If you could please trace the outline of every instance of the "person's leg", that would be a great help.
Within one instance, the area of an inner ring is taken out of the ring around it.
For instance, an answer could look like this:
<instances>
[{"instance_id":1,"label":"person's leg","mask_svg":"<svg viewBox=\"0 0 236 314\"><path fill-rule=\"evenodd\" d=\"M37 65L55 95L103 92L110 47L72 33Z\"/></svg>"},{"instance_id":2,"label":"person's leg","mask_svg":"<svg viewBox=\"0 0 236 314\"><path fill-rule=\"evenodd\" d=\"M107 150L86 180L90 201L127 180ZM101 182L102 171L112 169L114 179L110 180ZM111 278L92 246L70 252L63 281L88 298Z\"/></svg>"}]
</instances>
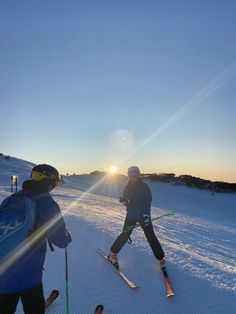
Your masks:
<instances>
[{"instance_id":1,"label":"person's leg","mask_svg":"<svg viewBox=\"0 0 236 314\"><path fill-rule=\"evenodd\" d=\"M19 301L20 295L19 293L14 293L16 294L0 294L0 314L14 314L16 311L17 305Z\"/></svg>"},{"instance_id":2,"label":"person's leg","mask_svg":"<svg viewBox=\"0 0 236 314\"><path fill-rule=\"evenodd\" d=\"M45 301L43 292L43 288L42 284L41 284L34 287L26 290L21 293L21 300L25 314L44 314L45 312Z\"/></svg>"},{"instance_id":3,"label":"person's leg","mask_svg":"<svg viewBox=\"0 0 236 314\"><path fill-rule=\"evenodd\" d=\"M153 252L153 253L158 260L162 260L163 259L165 255L160 243L155 234L153 228L153 227L151 220L148 226L142 226L142 228L149 244Z\"/></svg>"},{"instance_id":4,"label":"person's leg","mask_svg":"<svg viewBox=\"0 0 236 314\"><path fill-rule=\"evenodd\" d=\"M123 229L122 232L117 238L112 245L110 249L111 251L112 252L116 254L119 253L119 252L128 240L129 239L132 232L132 230L128 232L125 232L126 228L130 226L135 225L136 221L130 221L126 219L124 223Z\"/></svg>"}]
</instances>

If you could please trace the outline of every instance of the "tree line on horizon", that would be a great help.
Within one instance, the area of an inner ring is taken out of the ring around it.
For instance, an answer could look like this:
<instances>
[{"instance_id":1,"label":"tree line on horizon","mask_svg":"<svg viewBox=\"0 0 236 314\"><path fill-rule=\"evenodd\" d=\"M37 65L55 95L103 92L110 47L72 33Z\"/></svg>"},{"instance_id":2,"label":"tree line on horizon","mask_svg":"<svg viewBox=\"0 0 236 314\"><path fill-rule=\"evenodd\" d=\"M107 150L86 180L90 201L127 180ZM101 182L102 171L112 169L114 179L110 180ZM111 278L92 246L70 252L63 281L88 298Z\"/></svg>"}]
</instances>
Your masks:
<instances>
[{"instance_id":1,"label":"tree line on horizon","mask_svg":"<svg viewBox=\"0 0 236 314\"><path fill-rule=\"evenodd\" d=\"M212 193L217 192L215 193L225 192L232 193L236 193L236 183L229 183L221 181L213 181L204 179L190 175L185 174L177 176L176 175L175 173L158 173L160 174L154 173L151 174L147 173L142 173L141 176L154 182L157 181L167 183L171 183L188 186L189 187L201 189L205 189L211 191ZM105 175L108 173L104 171L95 170L90 173L92 175Z\"/></svg>"},{"instance_id":2,"label":"tree line on horizon","mask_svg":"<svg viewBox=\"0 0 236 314\"><path fill-rule=\"evenodd\" d=\"M236 183L230 183L222 181L213 181L204 179L190 175L185 174L177 176L173 173L162 173L158 174L154 173L155 174L142 174L142 177L144 177L151 180L152 181L156 181L169 183L173 183L183 185L187 185L185 186L201 189L205 189L210 191L219 193L222 192L230 192L228 193L236 192Z\"/></svg>"}]
</instances>

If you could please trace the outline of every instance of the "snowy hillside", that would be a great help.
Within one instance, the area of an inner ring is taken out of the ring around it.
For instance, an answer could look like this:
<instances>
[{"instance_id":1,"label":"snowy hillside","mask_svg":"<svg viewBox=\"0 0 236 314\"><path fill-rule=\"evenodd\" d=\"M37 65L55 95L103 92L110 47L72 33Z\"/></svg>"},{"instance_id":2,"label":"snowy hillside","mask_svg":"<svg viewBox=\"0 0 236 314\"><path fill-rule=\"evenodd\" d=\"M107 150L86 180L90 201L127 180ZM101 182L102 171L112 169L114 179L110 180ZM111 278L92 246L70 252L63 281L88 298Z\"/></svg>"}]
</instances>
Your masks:
<instances>
[{"instance_id":1,"label":"snowy hillside","mask_svg":"<svg viewBox=\"0 0 236 314\"><path fill-rule=\"evenodd\" d=\"M160 313L174 314L205 313L219 314L224 313L236 313L236 195L230 194L216 194L212 196L210 192L162 183L152 183L147 181L153 193L152 216L156 216L174 209L177 214L172 217L167 217L154 223L156 233L166 253L167 267L176 295L171 299L165 298L165 290L161 271L148 246L141 230L135 230L132 235L133 245L127 244L120 253L119 258L121 267L130 279L141 287L137 290L133 291L125 284L112 268L97 252L98 247L108 252L110 246L122 228L125 213L125 209L118 201L116 197L120 195L127 178L123 176L102 177L101 176L80 176L64 177L65 183L56 189L53 194L54 198L59 202L68 227L71 231L73 238L72 244L68 247L69 269L69 286L70 314L93 313L95 306L100 303L104 304L106 314L135 313L143 314ZM47 313L66 313L65 282L65 263L64 250L56 249L53 253L48 252L45 268L44 283L46 296L52 289L60 289L60 295L57 301L48 309ZM22 163L22 179L29 175L32 164L19 161L19 170ZM0 186L0 201L9 194L9 190L6 186L8 182L3 180ZM0 165L0 179L5 178L10 174L5 162ZM17 313L22 313L20 307Z\"/></svg>"},{"instance_id":2,"label":"snowy hillside","mask_svg":"<svg viewBox=\"0 0 236 314\"><path fill-rule=\"evenodd\" d=\"M10 184L10 179L11 175L15 175L18 176L19 180L19 184L22 184L24 180L25 180L30 177L29 176L31 172L31 170L34 165L33 163L13 157L9 156L1 155L0 158L0 186L9 186Z\"/></svg>"}]
</instances>

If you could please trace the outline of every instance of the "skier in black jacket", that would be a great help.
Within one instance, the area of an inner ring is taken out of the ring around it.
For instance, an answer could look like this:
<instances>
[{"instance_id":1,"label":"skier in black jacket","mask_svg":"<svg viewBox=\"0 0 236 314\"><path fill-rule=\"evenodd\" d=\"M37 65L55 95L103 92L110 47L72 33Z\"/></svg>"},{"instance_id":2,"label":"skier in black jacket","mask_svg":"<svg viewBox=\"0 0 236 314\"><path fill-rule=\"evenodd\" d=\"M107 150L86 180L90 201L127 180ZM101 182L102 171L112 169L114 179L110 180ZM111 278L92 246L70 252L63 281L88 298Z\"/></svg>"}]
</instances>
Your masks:
<instances>
[{"instance_id":1,"label":"skier in black jacket","mask_svg":"<svg viewBox=\"0 0 236 314\"><path fill-rule=\"evenodd\" d=\"M143 182L140 176L140 172L139 167L133 166L128 169L128 176L129 180L123 191L123 197L120 198L120 202L126 206L127 213L124 224L122 232L117 238L111 247L109 252L108 258L113 265L117 268L119 268L119 266L117 254L128 240L133 230L127 232L127 227L135 225L136 223L140 223L149 244L155 256L160 263L161 267L163 267L165 263L164 256L164 252L154 232L150 214L152 198L151 192L147 184Z\"/></svg>"}]
</instances>

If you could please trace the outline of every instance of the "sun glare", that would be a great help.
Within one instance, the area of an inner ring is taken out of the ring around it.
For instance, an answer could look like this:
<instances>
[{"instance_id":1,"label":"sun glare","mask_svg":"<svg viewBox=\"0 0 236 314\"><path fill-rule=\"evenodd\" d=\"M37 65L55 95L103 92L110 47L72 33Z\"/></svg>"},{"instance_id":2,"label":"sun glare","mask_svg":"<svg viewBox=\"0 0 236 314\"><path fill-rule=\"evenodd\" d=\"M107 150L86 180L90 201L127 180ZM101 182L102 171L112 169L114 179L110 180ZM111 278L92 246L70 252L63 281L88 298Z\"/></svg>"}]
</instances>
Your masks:
<instances>
[{"instance_id":1,"label":"sun glare","mask_svg":"<svg viewBox=\"0 0 236 314\"><path fill-rule=\"evenodd\" d=\"M117 167L114 165L110 167L110 171L113 175L114 174L117 172Z\"/></svg>"}]
</instances>

